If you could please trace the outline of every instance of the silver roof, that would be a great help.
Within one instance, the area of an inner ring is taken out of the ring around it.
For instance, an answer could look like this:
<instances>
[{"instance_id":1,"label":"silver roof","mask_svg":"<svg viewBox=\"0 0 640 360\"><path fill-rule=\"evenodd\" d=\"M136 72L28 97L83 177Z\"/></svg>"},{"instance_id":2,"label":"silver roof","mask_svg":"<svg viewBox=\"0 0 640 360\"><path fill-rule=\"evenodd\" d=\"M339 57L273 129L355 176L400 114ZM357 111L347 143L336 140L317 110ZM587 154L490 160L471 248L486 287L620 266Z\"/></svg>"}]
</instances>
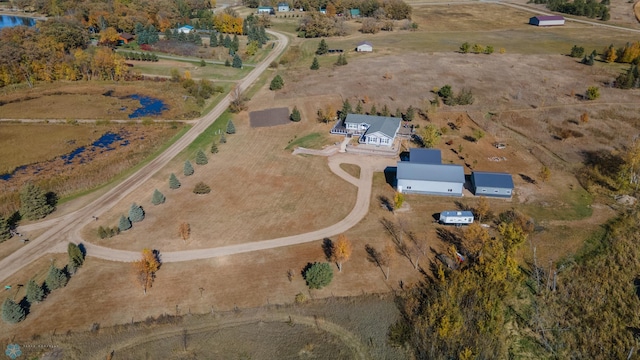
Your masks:
<instances>
[{"instance_id":1,"label":"silver roof","mask_svg":"<svg viewBox=\"0 0 640 360\"><path fill-rule=\"evenodd\" d=\"M370 126L366 132L366 133L370 133L381 132L391 138L395 138L396 134L400 127L400 118L376 116L359 114L348 114L345 120L345 124L349 123L353 123L358 124L365 123Z\"/></svg>"},{"instance_id":2,"label":"silver roof","mask_svg":"<svg viewBox=\"0 0 640 360\"><path fill-rule=\"evenodd\" d=\"M397 162L397 179L433 181L444 182L463 183L465 182L464 171L463 167L459 165L449 164L429 164L406 162Z\"/></svg>"}]
</instances>

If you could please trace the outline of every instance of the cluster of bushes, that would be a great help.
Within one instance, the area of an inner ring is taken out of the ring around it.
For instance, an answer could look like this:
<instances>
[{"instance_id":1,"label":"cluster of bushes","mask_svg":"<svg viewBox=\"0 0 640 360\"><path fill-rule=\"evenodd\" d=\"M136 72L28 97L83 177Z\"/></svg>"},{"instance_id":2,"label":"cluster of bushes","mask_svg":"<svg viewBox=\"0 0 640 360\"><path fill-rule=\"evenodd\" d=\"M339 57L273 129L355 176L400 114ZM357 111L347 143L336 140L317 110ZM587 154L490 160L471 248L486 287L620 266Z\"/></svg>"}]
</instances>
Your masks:
<instances>
[{"instance_id":1,"label":"cluster of bushes","mask_svg":"<svg viewBox=\"0 0 640 360\"><path fill-rule=\"evenodd\" d=\"M633 65L625 72L621 74L616 78L615 85L618 88L623 89L640 88L640 76L638 68L638 65Z\"/></svg>"},{"instance_id":2,"label":"cluster of bushes","mask_svg":"<svg viewBox=\"0 0 640 360\"><path fill-rule=\"evenodd\" d=\"M98 237L101 239L110 238L115 236L119 234L120 232L119 227L117 226L111 227L107 227L99 226L98 231L97 229Z\"/></svg>"},{"instance_id":3,"label":"cluster of bushes","mask_svg":"<svg viewBox=\"0 0 640 360\"><path fill-rule=\"evenodd\" d=\"M474 44L473 46L469 43L468 42L464 42L460 47L460 52L465 54L470 52L473 53L478 54L482 53L487 54L491 54L495 51L494 50L493 46L489 45L485 47L482 45L478 44Z\"/></svg>"},{"instance_id":4,"label":"cluster of bushes","mask_svg":"<svg viewBox=\"0 0 640 360\"><path fill-rule=\"evenodd\" d=\"M474 100L473 95L470 89L464 88L455 96L450 85L446 85L435 91L445 104L450 106L461 105L468 105L473 104Z\"/></svg>"},{"instance_id":5,"label":"cluster of bushes","mask_svg":"<svg viewBox=\"0 0 640 360\"><path fill-rule=\"evenodd\" d=\"M159 60L157 55L154 53L149 53L143 52L139 53L131 52L119 52L119 54L123 56L126 60L148 61L156 62Z\"/></svg>"},{"instance_id":6,"label":"cluster of bushes","mask_svg":"<svg viewBox=\"0 0 640 360\"><path fill-rule=\"evenodd\" d=\"M24 320L29 312L31 306L44 300L48 294L55 290L66 286L71 276L83 265L85 258L85 254L79 246L73 243L68 243L68 264L63 268L56 267L55 264L51 264L45 281L41 284L32 279L27 283L25 296L20 302L16 302L10 298L6 298L2 305L2 320L8 323L14 324Z\"/></svg>"}]
</instances>

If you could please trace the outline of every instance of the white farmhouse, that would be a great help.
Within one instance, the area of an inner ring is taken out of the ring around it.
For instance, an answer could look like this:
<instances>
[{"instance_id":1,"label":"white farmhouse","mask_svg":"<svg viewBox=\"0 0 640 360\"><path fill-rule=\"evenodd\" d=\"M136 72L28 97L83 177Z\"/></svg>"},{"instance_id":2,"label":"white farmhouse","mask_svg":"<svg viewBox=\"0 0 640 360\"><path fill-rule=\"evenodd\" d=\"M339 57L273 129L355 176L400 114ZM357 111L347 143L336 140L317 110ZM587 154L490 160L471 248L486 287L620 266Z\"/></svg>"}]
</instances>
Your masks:
<instances>
[{"instance_id":1,"label":"white farmhouse","mask_svg":"<svg viewBox=\"0 0 640 360\"><path fill-rule=\"evenodd\" d=\"M342 133L349 134L359 135L359 143L364 144L391 147L400 128L400 118L353 114L348 114L344 121ZM336 131L332 130L332 133L341 133Z\"/></svg>"}]
</instances>

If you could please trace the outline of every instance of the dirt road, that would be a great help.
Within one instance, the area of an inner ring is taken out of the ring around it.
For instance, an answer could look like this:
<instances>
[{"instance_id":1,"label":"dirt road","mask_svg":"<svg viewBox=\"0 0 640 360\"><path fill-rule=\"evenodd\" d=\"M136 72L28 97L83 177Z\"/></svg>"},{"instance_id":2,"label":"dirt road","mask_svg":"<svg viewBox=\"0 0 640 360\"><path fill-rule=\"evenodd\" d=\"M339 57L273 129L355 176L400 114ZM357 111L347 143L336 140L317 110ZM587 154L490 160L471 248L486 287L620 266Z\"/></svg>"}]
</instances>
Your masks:
<instances>
[{"instance_id":1,"label":"dirt road","mask_svg":"<svg viewBox=\"0 0 640 360\"><path fill-rule=\"evenodd\" d=\"M208 114L202 118L186 133L182 137L156 158L131 176L97 199L81 209L55 219L47 220L46 223L52 225L49 229L23 247L0 261L0 280L4 280L28 264L34 261L46 253L57 251L69 241L82 242L82 239L77 235L79 230L93 220L92 216L99 216L104 212L115 205L165 166L176 156L191 143L219 117L228 107L234 95L230 93ZM242 80L238 83L238 87L242 93L256 80L269 65L273 61L283 52L288 43L288 39L285 35L271 31L267 31L272 35L276 36L277 40L271 53ZM113 257L116 261L119 257L114 253Z\"/></svg>"}]
</instances>

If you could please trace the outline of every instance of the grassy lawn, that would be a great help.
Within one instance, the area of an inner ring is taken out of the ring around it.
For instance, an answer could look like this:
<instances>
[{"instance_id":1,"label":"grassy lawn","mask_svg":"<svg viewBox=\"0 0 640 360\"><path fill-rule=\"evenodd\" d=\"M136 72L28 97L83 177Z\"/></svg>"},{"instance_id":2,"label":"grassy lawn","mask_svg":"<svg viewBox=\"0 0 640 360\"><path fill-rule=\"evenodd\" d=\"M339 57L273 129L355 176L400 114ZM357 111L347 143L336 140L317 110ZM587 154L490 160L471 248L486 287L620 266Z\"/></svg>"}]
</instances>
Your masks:
<instances>
[{"instance_id":1,"label":"grassy lawn","mask_svg":"<svg viewBox=\"0 0 640 360\"><path fill-rule=\"evenodd\" d=\"M240 69L225 66L222 64L214 64L208 63L203 67L199 66L199 61L192 61L161 60L155 63L151 62L131 62L134 64L133 71L139 71L143 74L165 76L171 76L171 69L178 69L182 75L186 71L190 72L192 78L200 79L205 78L213 81L218 80L238 80L242 78L251 71L253 67L246 66Z\"/></svg>"},{"instance_id":2,"label":"grassy lawn","mask_svg":"<svg viewBox=\"0 0 640 360\"><path fill-rule=\"evenodd\" d=\"M531 216L538 221L558 220L563 221L569 221L585 219L591 216L593 212L591 206L594 197L581 187L572 190L558 191L558 197L554 200L559 201L559 205L550 206L543 204L528 204L522 205L522 211Z\"/></svg>"},{"instance_id":3,"label":"grassy lawn","mask_svg":"<svg viewBox=\"0 0 640 360\"><path fill-rule=\"evenodd\" d=\"M293 138L285 148L285 150L292 150L298 147L313 149L320 149L327 144L328 136L325 134L315 132L303 136L297 139L297 135Z\"/></svg>"},{"instance_id":4,"label":"grassy lawn","mask_svg":"<svg viewBox=\"0 0 640 360\"><path fill-rule=\"evenodd\" d=\"M360 178L360 174L361 168L358 166L354 164L348 164L344 163L340 165L341 168L351 175L356 178Z\"/></svg>"}]
</instances>

